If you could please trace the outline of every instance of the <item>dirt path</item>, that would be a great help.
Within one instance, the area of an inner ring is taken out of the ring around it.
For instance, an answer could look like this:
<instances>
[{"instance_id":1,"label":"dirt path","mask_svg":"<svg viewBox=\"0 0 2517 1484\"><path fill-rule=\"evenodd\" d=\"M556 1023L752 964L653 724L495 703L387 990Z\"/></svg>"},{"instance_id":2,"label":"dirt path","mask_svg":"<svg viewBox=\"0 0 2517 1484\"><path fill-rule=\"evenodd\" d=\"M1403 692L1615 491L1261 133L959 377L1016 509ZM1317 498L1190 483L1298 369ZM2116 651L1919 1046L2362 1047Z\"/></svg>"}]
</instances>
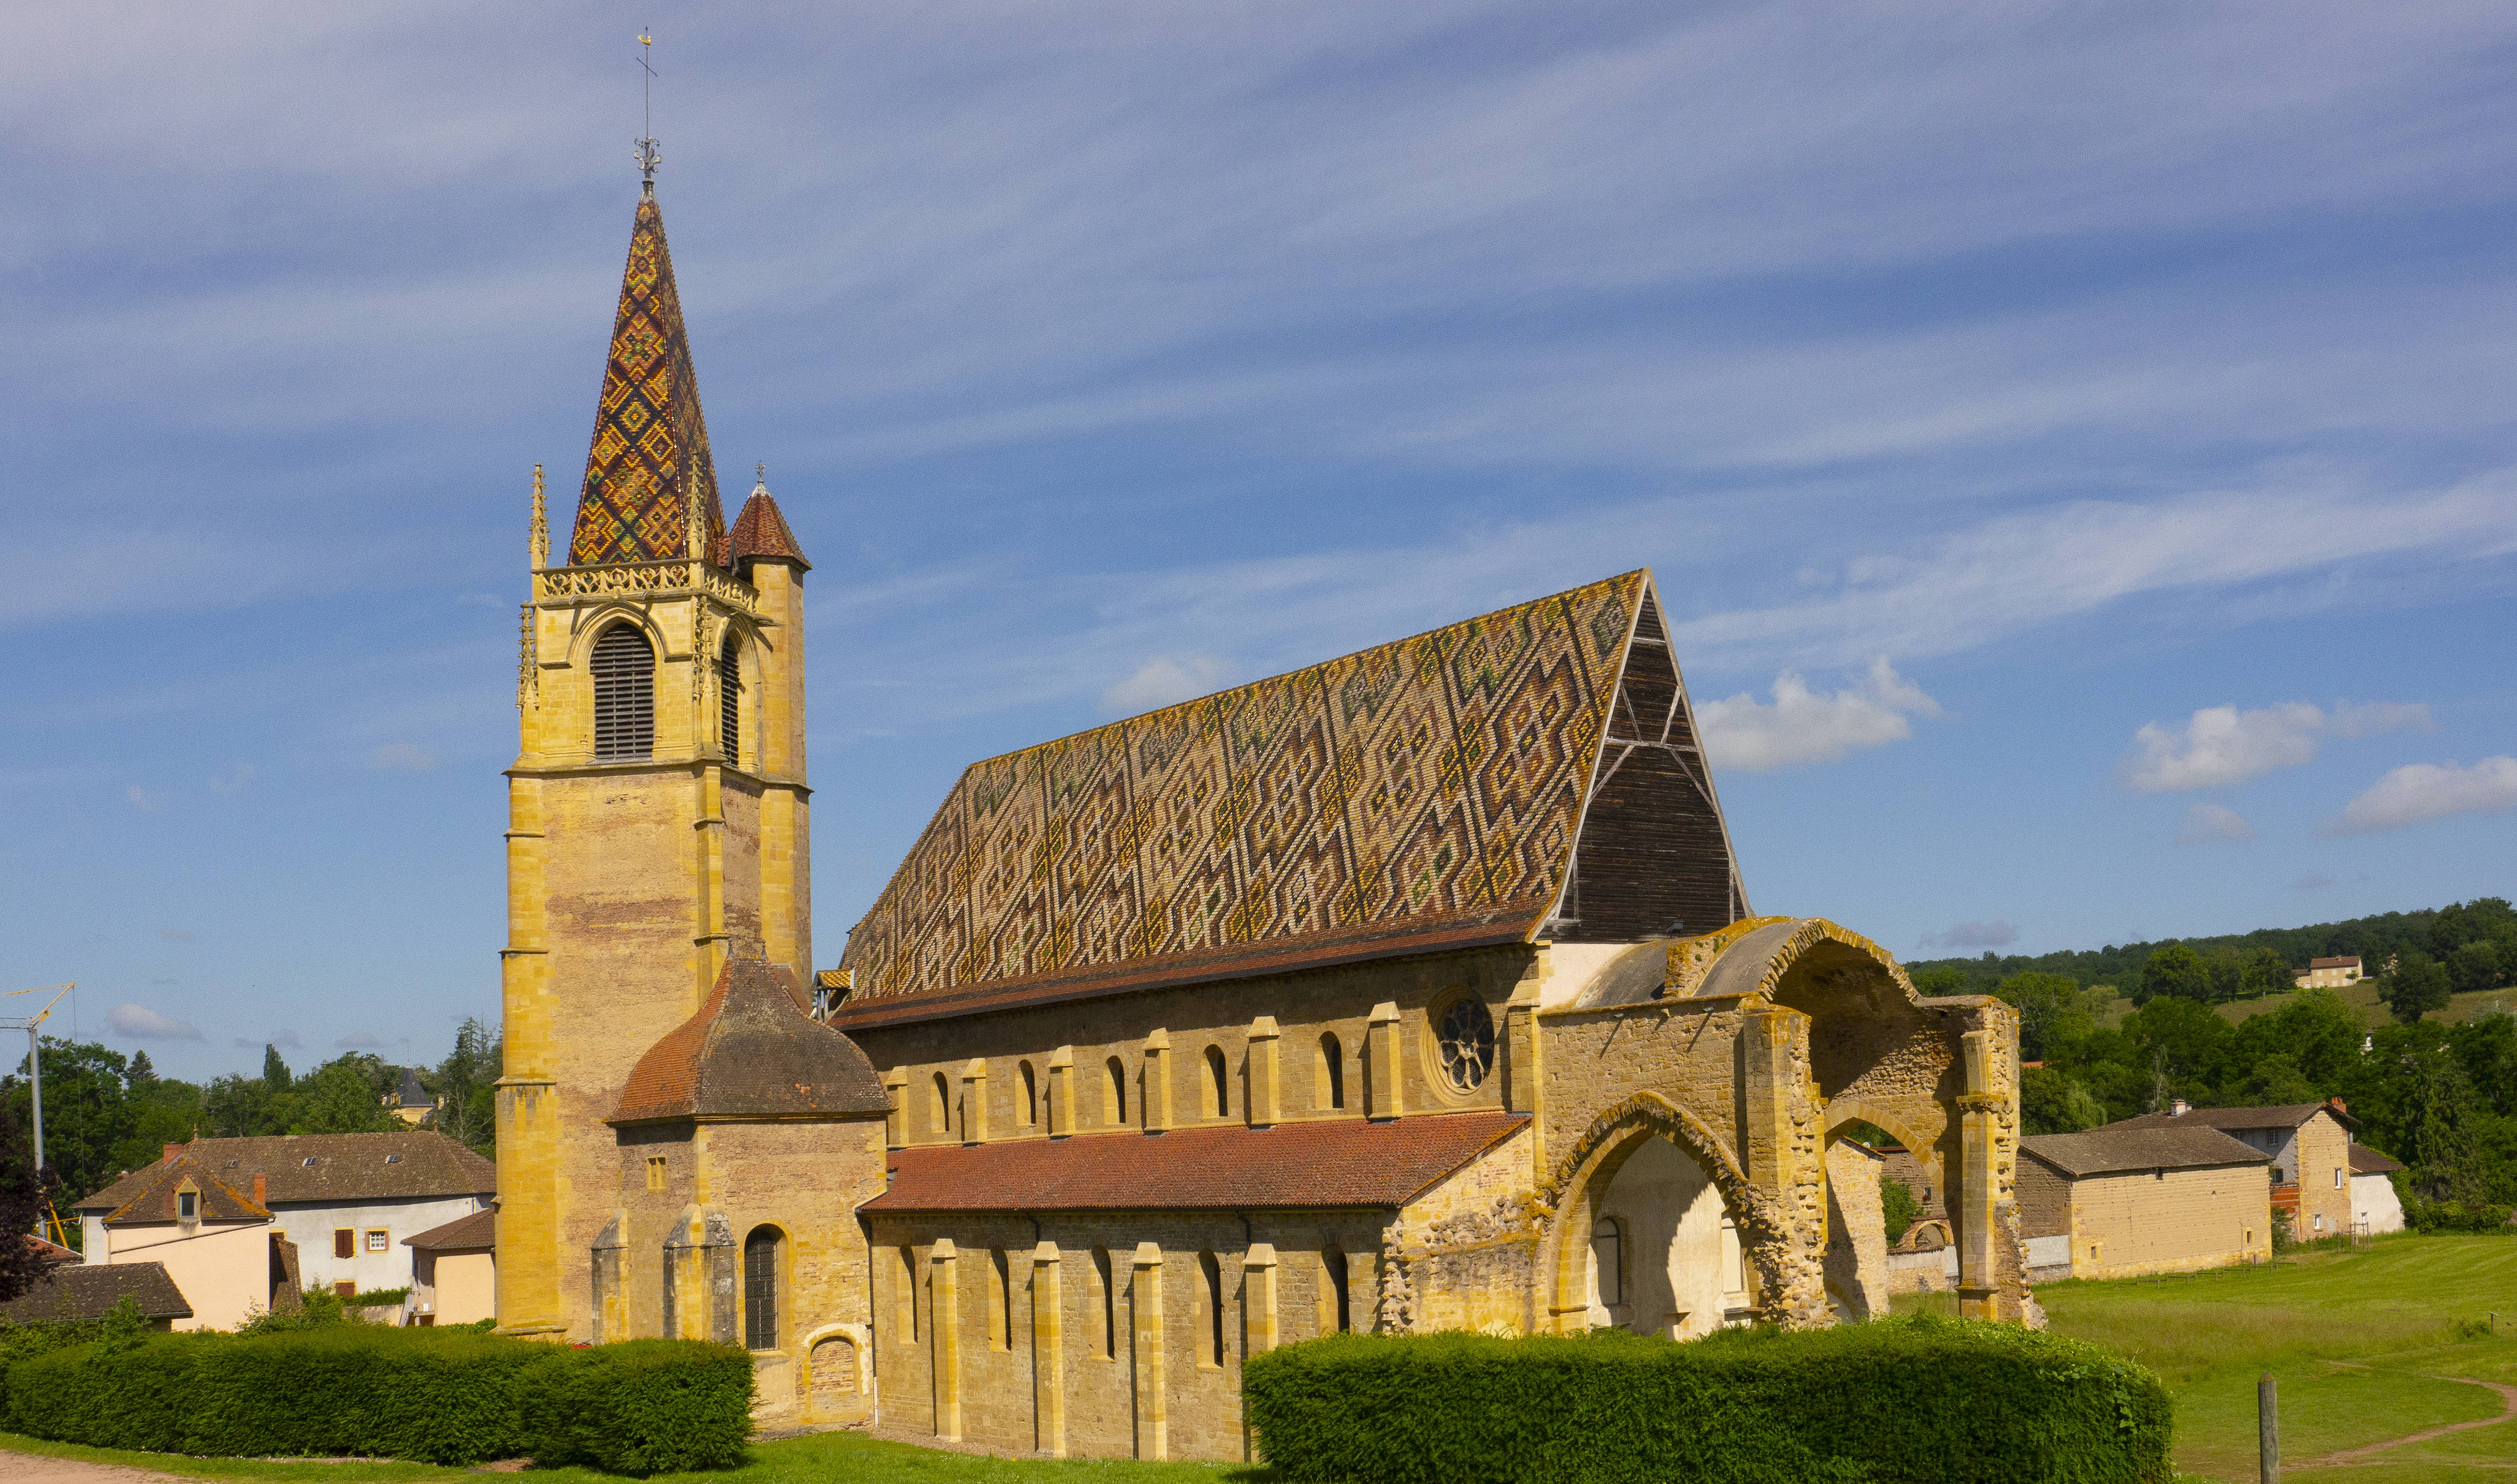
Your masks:
<instances>
[{"instance_id":1,"label":"dirt path","mask_svg":"<svg viewBox=\"0 0 2517 1484\"><path fill-rule=\"evenodd\" d=\"M2517 1385L2448 1377L2430 1378L2480 1386L2499 1394L2503 1402L2503 1410L2500 1416L2440 1426L2403 1437L2364 1446L2288 1465L2298 1467L2334 1466L2371 1462L2379 1454L2401 1447L2470 1429L2500 1424L2517 1418Z\"/></svg>"},{"instance_id":2,"label":"dirt path","mask_svg":"<svg viewBox=\"0 0 2517 1484\"><path fill-rule=\"evenodd\" d=\"M182 1476L165 1473L5 1450L0 1450L0 1484L172 1484ZM181 1484L198 1484L195 1480L183 1479Z\"/></svg>"}]
</instances>

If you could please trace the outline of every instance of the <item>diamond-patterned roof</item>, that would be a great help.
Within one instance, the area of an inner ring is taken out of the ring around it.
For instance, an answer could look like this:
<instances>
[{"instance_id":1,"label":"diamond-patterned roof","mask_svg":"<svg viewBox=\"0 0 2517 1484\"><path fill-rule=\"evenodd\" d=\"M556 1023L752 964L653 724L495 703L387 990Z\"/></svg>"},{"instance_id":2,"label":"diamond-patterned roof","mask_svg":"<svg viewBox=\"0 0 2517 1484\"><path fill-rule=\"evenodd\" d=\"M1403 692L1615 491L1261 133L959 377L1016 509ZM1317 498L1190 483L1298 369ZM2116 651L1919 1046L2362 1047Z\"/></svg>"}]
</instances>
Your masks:
<instances>
[{"instance_id":1,"label":"diamond-patterned roof","mask_svg":"<svg viewBox=\"0 0 2517 1484\"><path fill-rule=\"evenodd\" d=\"M843 1029L1091 993L1527 939L1554 918L1553 936L1604 941L1722 925L1745 911L1728 840L1646 572L1636 572L970 766L847 943L848 997L831 1016Z\"/></svg>"},{"instance_id":2,"label":"diamond-patterned roof","mask_svg":"<svg viewBox=\"0 0 2517 1484\"><path fill-rule=\"evenodd\" d=\"M694 369L661 216L653 194L644 194L638 204L581 495L567 558L572 566L680 559L713 554L726 530ZM690 551L686 498L696 493L704 506L704 543L698 552Z\"/></svg>"}]
</instances>

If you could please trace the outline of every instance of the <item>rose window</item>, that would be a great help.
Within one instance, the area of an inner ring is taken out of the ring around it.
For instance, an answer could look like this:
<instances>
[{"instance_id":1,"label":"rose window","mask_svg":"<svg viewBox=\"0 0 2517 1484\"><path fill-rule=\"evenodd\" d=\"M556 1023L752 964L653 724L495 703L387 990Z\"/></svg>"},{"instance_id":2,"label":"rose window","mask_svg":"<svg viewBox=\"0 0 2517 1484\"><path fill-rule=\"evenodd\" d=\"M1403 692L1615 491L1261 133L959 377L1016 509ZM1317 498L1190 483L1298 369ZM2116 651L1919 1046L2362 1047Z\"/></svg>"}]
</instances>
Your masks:
<instances>
[{"instance_id":1,"label":"rose window","mask_svg":"<svg viewBox=\"0 0 2517 1484\"><path fill-rule=\"evenodd\" d=\"M1474 997L1461 997L1443 1013L1437 1031L1437 1043L1444 1075L1453 1088L1464 1093L1479 1086L1493 1068L1495 1036L1492 1018L1485 1005Z\"/></svg>"}]
</instances>

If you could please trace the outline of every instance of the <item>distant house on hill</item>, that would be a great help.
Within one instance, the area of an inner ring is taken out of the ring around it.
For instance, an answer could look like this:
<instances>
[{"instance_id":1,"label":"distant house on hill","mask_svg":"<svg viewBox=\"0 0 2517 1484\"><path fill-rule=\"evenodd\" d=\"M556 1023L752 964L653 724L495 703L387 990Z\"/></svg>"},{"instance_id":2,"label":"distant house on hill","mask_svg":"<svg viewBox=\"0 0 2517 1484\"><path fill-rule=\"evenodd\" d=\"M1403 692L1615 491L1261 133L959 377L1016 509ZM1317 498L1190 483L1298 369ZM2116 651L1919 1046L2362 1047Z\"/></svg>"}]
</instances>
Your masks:
<instances>
[{"instance_id":1,"label":"distant house on hill","mask_svg":"<svg viewBox=\"0 0 2517 1484\"><path fill-rule=\"evenodd\" d=\"M2357 956L2314 957L2308 969L2294 972L2294 986L2299 989L2326 988L2339 989L2358 983L2363 977L2362 959Z\"/></svg>"},{"instance_id":2,"label":"distant house on hill","mask_svg":"<svg viewBox=\"0 0 2517 1484\"><path fill-rule=\"evenodd\" d=\"M251 1188L263 1221L294 1245L300 1282L346 1293L406 1286L412 1269L401 1241L489 1208L495 1189L495 1165L441 1132L393 1132L212 1138L166 1146L166 1157L78 1203L91 1263L99 1260L108 1217L176 1163L232 1193ZM208 1306L179 1270L177 1278L197 1308Z\"/></svg>"},{"instance_id":3,"label":"distant house on hill","mask_svg":"<svg viewBox=\"0 0 2517 1484\"><path fill-rule=\"evenodd\" d=\"M2101 1278L2194 1270L2263 1259L2271 1253L2269 1185L2262 1172L2270 1158L2258 1149L2206 1125L2129 1127L2120 1124L2078 1133L2024 1137L2017 1178L2023 1235L2027 1242L2030 1279Z\"/></svg>"},{"instance_id":4,"label":"distant house on hill","mask_svg":"<svg viewBox=\"0 0 2517 1484\"><path fill-rule=\"evenodd\" d=\"M438 1109L440 1101L426 1091L415 1069L404 1068L397 1089L383 1098L384 1105L398 1118L407 1124L417 1125L426 1122Z\"/></svg>"},{"instance_id":5,"label":"distant house on hill","mask_svg":"<svg viewBox=\"0 0 2517 1484\"><path fill-rule=\"evenodd\" d=\"M47 1280L0 1306L0 1324L22 1324L102 1319L123 1298L128 1296L152 1329L166 1331L194 1318L193 1311L162 1262L151 1261L85 1266L72 1254L70 1263L54 1267Z\"/></svg>"},{"instance_id":6,"label":"distant house on hill","mask_svg":"<svg viewBox=\"0 0 2517 1484\"><path fill-rule=\"evenodd\" d=\"M2194 1109L2179 1101L2170 1110L2104 1125L2108 1129L2198 1125L2218 1129L2270 1155L2273 1208L2287 1215L2296 1238L2310 1240L2351 1232L2356 1221L2351 1184L2350 1133L2358 1124L2339 1098L2323 1103L2237 1108Z\"/></svg>"}]
</instances>

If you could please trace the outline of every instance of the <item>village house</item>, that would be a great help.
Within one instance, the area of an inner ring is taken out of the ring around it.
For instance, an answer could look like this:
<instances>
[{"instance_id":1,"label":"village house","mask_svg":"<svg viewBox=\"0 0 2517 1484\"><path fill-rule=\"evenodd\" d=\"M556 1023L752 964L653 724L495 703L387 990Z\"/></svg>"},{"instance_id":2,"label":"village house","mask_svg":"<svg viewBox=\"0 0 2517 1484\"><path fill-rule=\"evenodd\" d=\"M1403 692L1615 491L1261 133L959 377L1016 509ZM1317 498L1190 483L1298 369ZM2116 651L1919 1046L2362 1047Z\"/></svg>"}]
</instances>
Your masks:
<instances>
[{"instance_id":1,"label":"village house","mask_svg":"<svg viewBox=\"0 0 2517 1484\"><path fill-rule=\"evenodd\" d=\"M405 1322L416 1327L458 1326L495 1317L495 1210L483 1209L403 1240L412 1252L411 1293Z\"/></svg>"},{"instance_id":2,"label":"village house","mask_svg":"<svg viewBox=\"0 0 2517 1484\"><path fill-rule=\"evenodd\" d=\"M233 1192L250 1190L252 1208L292 1248L300 1284L349 1293L400 1288L410 1283L410 1260L399 1244L404 1239L488 1208L495 1189L495 1166L441 1132L416 1131L207 1138L165 1147L164 1158L77 1203L91 1262L101 1260L115 1211L177 1166ZM197 1307L215 1302L178 1274L178 1283ZM267 1291L253 1302L268 1307Z\"/></svg>"},{"instance_id":3,"label":"village house","mask_svg":"<svg viewBox=\"0 0 2517 1484\"><path fill-rule=\"evenodd\" d=\"M196 1145L168 1145L162 1159L80 1203L83 1263L90 1266L154 1266L173 1286L189 1312L167 1316L176 1330L229 1330L295 1296L295 1253L263 1200L263 1179L258 1173L228 1171L196 1153ZM126 1285L129 1292L158 1293L149 1279L84 1280L99 1289Z\"/></svg>"},{"instance_id":4,"label":"village house","mask_svg":"<svg viewBox=\"0 0 2517 1484\"><path fill-rule=\"evenodd\" d=\"M2338 989L2357 984L2363 976L2361 958L2355 955L2313 958L2307 970L2294 972L2294 986L2298 989Z\"/></svg>"},{"instance_id":5,"label":"village house","mask_svg":"<svg viewBox=\"0 0 2517 1484\"><path fill-rule=\"evenodd\" d=\"M2351 1183L2351 1130L2359 1126L2339 1098L2321 1103L2246 1108L2193 1108L2180 1099L2165 1111L2103 1125L2105 1130L2194 1125L2221 1130L2269 1156L2272 1208L2290 1223L2293 1236L2303 1241L2349 1233L2357 1220Z\"/></svg>"},{"instance_id":6,"label":"village house","mask_svg":"<svg viewBox=\"0 0 2517 1484\"><path fill-rule=\"evenodd\" d=\"M2116 1126L2083 1132L2025 1137L2018 1185L2022 1226L2033 1280L2112 1278L2195 1270L2263 1260L2272 1252L2271 1194L2264 1173L2270 1155L2205 1124Z\"/></svg>"},{"instance_id":7,"label":"village house","mask_svg":"<svg viewBox=\"0 0 2517 1484\"><path fill-rule=\"evenodd\" d=\"M152 1331L166 1332L195 1316L162 1262L143 1261L84 1266L78 1253L56 1248L63 1259L52 1262L43 1281L0 1306L0 1324L10 1325L101 1320L127 1298Z\"/></svg>"},{"instance_id":8,"label":"village house","mask_svg":"<svg viewBox=\"0 0 2517 1484\"><path fill-rule=\"evenodd\" d=\"M2388 1157L2354 1141L2349 1145L2351 1210L2350 1231L2356 1235L2375 1235L2405 1230L2405 1213L2392 1176L2405 1166Z\"/></svg>"},{"instance_id":9,"label":"village house","mask_svg":"<svg viewBox=\"0 0 2517 1484\"><path fill-rule=\"evenodd\" d=\"M499 1330L570 1342L681 1335L751 1350L763 1418L871 1423L887 1435L1049 1456L1244 1457L1239 1368L1250 1353L1336 1330L1572 1332L1600 1323L1685 1338L1749 1320L1802 1329L1878 1313L1886 1298L1876 1157L1840 1146L1856 1124L1898 1137L1944 1191L1961 1313L2032 1323L2018 1213L2017 1017L1992 996L1922 997L1887 952L1838 923L1751 909L1650 572L1631 572L967 767L829 971L813 970L801 582L810 568L763 478L725 522L652 180L638 202L592 445L564 549L555 550L537 477L518 681L520 751L508 774L508 906L495 1251Z\"/></svg>"}]
</instances>

